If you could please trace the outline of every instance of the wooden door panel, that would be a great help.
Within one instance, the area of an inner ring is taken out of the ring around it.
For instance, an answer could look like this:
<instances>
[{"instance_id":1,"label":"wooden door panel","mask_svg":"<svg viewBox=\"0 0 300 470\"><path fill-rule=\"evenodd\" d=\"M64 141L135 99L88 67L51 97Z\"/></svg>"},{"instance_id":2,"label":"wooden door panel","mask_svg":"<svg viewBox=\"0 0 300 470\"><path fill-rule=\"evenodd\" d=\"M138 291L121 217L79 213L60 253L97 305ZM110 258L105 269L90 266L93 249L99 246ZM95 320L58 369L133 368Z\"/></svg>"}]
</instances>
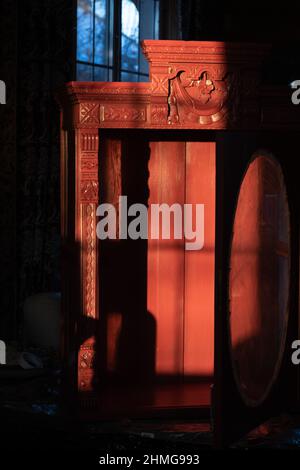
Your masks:
<instances>
[{"instance_id":1,"label":"wooden door panel","mask_svg":"<svg viewBox=\"0 0 300 470\"><path fill-rule=\"evenodd\" d=\"M150 233L148 244L148 310L154 316L156 323L156 375L181 375L183 370L183 321L184 307L183 303L184 297L184 240L153 240ZM149 207L153 204L160 204L164 203L170 205L177 203L181 205L184 203L185 183L185 142L150 142L151 153L149 165ZM149 222L149 230L151 230L151 216ZM173 234L173 220L171 226L171 234Z\"/></svg>"},{"instance_id":2,"label":"wooden door panel","mask_svg":"<svg viewBox=\"0 0 300 470\"><path fill-rule=\"evenodd\" d=\"M201 250L185 251L185 297L184 336L184 374L187 376L208 377L213 375L214 359L214 253L215 231L215 142L187 142L186 147L186 195L185 202L193 205L193 221L195 221L195 204L204 204L204 246Z\"/></svg>"},{"instance_id":3,"label":"wooden door panel","mask_svg":"<svg viewBox=\"0 0 300 470\"><path fill-rule=\"evenodd\" d=\"M152 142L149 169L149 188L150 192L149 205L157 203L177 204L191 204L193 209L192 216L195 224L195 204L204 204L205 243L203 248L191 251L185 249L185 243L189 240L154 240L150 237L148 243L148 309L156 321L156 373L160 375L182 375L195 378L211 377L213 373L214 351L214 249L215 227L215 144L211 142ZM171 234L173 228L171 223Z\"/></svg>"}]
</instances>

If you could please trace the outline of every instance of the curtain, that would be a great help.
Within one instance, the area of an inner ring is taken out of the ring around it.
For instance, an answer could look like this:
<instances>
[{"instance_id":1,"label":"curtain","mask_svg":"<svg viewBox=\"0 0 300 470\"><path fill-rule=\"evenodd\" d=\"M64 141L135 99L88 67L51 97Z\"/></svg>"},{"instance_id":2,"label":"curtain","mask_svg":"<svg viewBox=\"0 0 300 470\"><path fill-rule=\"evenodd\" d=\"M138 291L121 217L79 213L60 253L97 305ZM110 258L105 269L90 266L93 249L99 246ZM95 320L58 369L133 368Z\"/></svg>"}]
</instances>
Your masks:
<instances>
[{"instance_id":1,"label":"curtain","mask_svg":"<svg viewBox=\"0 0 300 470\"><path fill-rule=\"evenodd\" d=\"M17 88L16 77L17 35L17 0L12 0L8 2L2 2L0 20L0 79L6 83L6 105L0 105L0 152L1 156L0 177L0 268L0 339L4 340L15 332L16 322L16 294L16 223L16 92Z\"/></svg>"},{"instance_id":2,"label":"curtain","mask_svg":"<svg viewBox=\"0 0 300 470\"><path fill-rule=\"evenodd\" d=\"M202 0L185 0L181 2L181 20L182 40L222 40L222 36L224 31L224 5L220 1L217 6L215 3L206 2Z\"/></svg>"},{"instance_id":3,"label":"curtain","mask_svg":"<svg viewBox=\"0 0 300 470\"><path fill-rule=\"evenodd\" d=\"M1 176L5 181L6 194L1 205L4 209L1 224L7 226L5 242L1 243L0 254L2 265L1 291L7 294L0 297L0 325L5 333L0 333L0 338L16 336L16 323L12 318L20 319L24 299L36 292L60 290L60 254L59 141L59 111L54 98L55 90L65 82L74 79L75 0L26 0L26 2L3 2L5 9L9 3L11 8L3 15L10 24L6 29L1 31L2 44L6 44L9 50L13 48L10 41L15 38L15 49L10 51L10 67L13 80L7 91L10 102L4 107L10 118L5 120L6 136L1 130L0 139L5 140L5 150L1 149L7 161L4 173L2 168Z\"/></svg>"}]
</instances>

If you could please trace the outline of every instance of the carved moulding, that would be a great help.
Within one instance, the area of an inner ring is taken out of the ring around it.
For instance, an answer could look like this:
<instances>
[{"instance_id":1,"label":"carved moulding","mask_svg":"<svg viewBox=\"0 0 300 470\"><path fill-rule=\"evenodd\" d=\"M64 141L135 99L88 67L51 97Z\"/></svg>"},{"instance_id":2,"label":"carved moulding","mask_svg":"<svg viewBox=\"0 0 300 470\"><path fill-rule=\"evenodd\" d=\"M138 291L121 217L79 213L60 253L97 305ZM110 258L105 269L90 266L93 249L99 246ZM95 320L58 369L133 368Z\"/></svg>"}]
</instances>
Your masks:
<instances>
[{"instance_id":1,"label":"carved moulding","mask_svg":"<svg viewBox=\"0 0 300 470\"><path fill-rule=\"evenodd\" d=\"M286 127L286 114L289 125L299 128L298 109L291 109L290 96L285 97L285 101L281 100L280 89L269 89L272 99L266 102L261 84L261 64L270 49L268 45L222 43L214 42L171 41L144 41L142 47L150 65L150 83L70 82L58 96L60 102L64 110L62 122L63 129L99 129L103 128L168 129L245 129L249 128L253 129L281 127ZM86 168L94 166L86 162Z\"/></svg>"}]
</instances>

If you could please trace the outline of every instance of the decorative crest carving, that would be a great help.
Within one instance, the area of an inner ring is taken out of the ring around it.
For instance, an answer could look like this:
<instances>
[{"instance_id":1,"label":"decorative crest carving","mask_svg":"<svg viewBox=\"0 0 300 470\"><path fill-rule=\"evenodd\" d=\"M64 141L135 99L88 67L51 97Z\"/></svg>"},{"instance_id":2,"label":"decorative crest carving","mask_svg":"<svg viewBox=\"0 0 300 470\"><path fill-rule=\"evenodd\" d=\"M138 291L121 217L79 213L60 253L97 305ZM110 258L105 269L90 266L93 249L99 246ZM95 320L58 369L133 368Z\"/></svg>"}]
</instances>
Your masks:
<instances>
[{"instance_id":1,"label":"decorative crest carving","mask_svg":"<svg viewBox=\"0 0 300 470\"><path fill-rule=\"evenodd\" d=\"M229 87L226 79L213 80L207 71L203 71L197 79L193 78L184 71L180 71L175 78L170 80L170 90L168 99L169 111L168 122L172 124L190 122L196 123L204 125L211 124L220 120L226 114L227 108L227 103L229 95Z\"/></svg>"}]
</instances>

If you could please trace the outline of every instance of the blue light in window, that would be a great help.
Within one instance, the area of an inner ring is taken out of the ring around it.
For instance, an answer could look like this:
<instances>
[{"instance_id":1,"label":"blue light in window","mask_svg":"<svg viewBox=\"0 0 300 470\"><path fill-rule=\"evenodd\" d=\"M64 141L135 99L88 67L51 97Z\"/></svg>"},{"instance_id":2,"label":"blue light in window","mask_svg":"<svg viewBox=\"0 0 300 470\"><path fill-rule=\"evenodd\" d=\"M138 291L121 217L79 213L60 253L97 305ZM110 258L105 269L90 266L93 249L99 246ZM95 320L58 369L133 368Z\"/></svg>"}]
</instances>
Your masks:
<instances>
[{"instance_id":1,"label":"blue light in window","mask_svg":"<svg viewBox=\"0 0 300 470\"><path fill-rule=\"evenodd\" d=\"M92 62L93 60L93 0L78 0L77 15L77 60L88 62Z\"/></svg>"},{"instance_id":2,"label":"blue light in window","mask_svg":"<svg viewBox=\"0 0 300 470\"><path fill-rule=\"evenodd\" d=\"M122 58L121 69L133 72L137 72L139 67L139 12L136 5L134 1L130 0L122 0L122 23L121 34L122 32L121 41L121 54Z\"/></svg>"}]
</instances>

